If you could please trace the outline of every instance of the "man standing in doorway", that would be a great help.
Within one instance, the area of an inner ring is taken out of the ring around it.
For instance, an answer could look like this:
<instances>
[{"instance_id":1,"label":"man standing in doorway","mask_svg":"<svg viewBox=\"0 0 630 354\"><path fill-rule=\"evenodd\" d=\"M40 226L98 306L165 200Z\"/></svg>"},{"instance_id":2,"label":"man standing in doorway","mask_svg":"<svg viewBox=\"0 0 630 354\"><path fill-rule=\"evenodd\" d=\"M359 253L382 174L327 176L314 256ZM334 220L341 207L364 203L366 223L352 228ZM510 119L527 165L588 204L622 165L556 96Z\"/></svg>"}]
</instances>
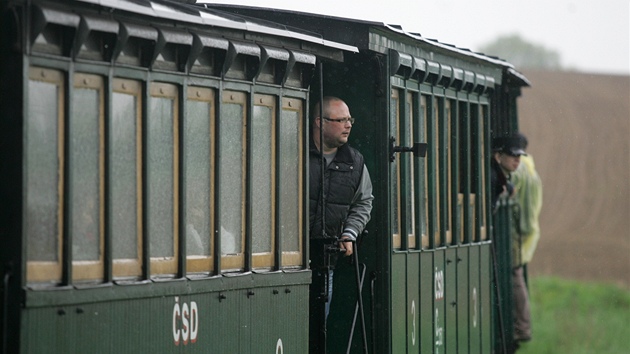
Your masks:
<instances>
[{"instance_id":1,"label":"man standing in doorway","mask_svg":"<svg viewBox=\"0 0 630 354\"><path fill-rule=\"evenodd\" d=\"M352 118L347 104L341 99L334 97L324 97L323 101L315 105L312 110L312 126L309 152L310 234L310 267L313 272L313 279L310 290L310 326L309 345L311 354L325 353L326 323L332 297L333 270L339 253L330 252L331 246L338 246L346 257L353 254L353 244L343 240L354 241L361 234L370 218L373 197L371 181L361 153L348 145L348 139L356 118ZM353 308L352 304L348 304L347 308Z\"/></svg>"},{"instance_id":2,"label":"man standing in doorway","mask_svg":"<svg viewBox=\"0 0 630 354\"><path fill-rule=\"evenodd\" d=\"M542 206L542 182L536 171L532 154L521 155L519 167L512 173L511 179L514 186L515 199L518 207L514 214L514 225L512 234L513 286L514 308L513 312L514 320L514 339L517 343L523 341L529 341L532 335L531 324L529 298L525 274L525 266L531 261L540 236L539 217ZM527 149L528 142L524 134L518 133L515 136L523 150Z\"/></svg>"}]
</instances>

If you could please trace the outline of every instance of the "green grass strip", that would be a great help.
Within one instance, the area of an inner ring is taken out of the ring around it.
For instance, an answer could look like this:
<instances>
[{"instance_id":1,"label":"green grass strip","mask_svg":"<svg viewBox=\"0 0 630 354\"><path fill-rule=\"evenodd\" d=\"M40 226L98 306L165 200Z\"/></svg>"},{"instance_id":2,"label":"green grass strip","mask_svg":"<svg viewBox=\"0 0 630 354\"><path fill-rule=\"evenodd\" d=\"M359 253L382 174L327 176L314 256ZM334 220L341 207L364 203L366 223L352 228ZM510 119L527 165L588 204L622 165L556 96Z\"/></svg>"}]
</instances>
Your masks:
<instances>
[{"instance_id":1,"label":"green grass strip","mask_svg":"<svg viewBox=\"0 0 630 354\"><path fill-rule=\"evenodd\" d=\"M531 277L529 287L531 302L533 337L531 341L523 344L518 352L520 354L556 354L560 353L575 354L630 354L630 290L611 284L586 282L550 277Z\"/></svg>"}]
</instances>

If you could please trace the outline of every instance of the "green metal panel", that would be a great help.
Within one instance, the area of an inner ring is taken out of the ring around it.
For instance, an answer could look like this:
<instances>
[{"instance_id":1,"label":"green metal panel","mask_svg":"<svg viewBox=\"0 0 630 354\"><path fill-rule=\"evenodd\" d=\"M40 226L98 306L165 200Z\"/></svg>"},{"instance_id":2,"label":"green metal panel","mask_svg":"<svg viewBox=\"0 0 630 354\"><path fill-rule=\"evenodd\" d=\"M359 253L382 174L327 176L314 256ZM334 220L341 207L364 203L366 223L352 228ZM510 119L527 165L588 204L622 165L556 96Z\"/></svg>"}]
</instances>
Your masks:
<instances>
[{"instance_id":1,"label":"green metal panel","mask_svg":"<svg viewBox=\"0 0 630 354\"><path fill-rule=\"evenodd\" d=\"M434 295L435 297L433 309L434 337L435 344L433 353L438 354L445 353L445 331L446 327L445 302L445 256L444 249L439 249L434 252Z\"/></svg>"},{"instance_id":2,"label":"green metal panel","mask_svg":"<svg viewBox=\"0 0 630 354\"><path fill-rule=\"evenodd\" d=\"M308 317L308 308L302 300L308 297L308 287L293 288L282 287L280 288L258 288L252 296L253 300L251 310L251 338L247 341L250 345L249 352L254 353L262 351L266 353L276 353L280 346L284 353L297 353L308 347L308 325L296 325Z\"/></svg>"},{"instance_id":3,"label":"green metal panel","mask_svg":"<svg viewBox=\"0 0 630 354\"><path fill-rule=\"evenodd\" d=\"M420 292L420 285L423 280L420 275L420 253L416 252L407 254L407 288L406 311L405 311L407 319L407 353L419 353L419 332Z\"/></svg>"},{"instance_id":4,"label":"green metal panel","mask_svg":"<svg viewBox=\"0 0 630 354\"><path fill-rule=\"evenodd\" d=\"M242 350L247 353L241 345L241 340L246 339L241 333L241 331L248 332L249 309L247 306L247 299L246 290L238 290L236 291L217 294L209 294L210 301L207 302L211 307L210 316L215 319L223 319L219 322L213 322L207 323L208 327L212 330L212 335L209 341L200 342L206 344L218 352L228 352L236 350ZM222 294L226 298L221 298Z\"/></svg>"},{"instance_id":5,"label":"green metal panel","mask_svg":"<svg viewBox=\"0 0 630 354\"><path fill-rule=\"evenodd\" d=\"M422 280L420 283L420 353L433 353L434 341L433 310L434 296L434 269L433 265L434 251L426 251L421 253L420 262L420 276Z\"/></svg>"},{"instance_id":6,"label":"green metal panel","mask_svg":"<svg viewBox=\"0 0 630 354\"><path fill-rule=\"evenodd\" d=\"M488 353L492 352L493 321L492 316L492 300L493 296L492 291L492 273L491 266L492 262L491 251L491 243L487 243L480 246L479 266L480 272L480 288L479 293L481 322L481 353Z\"/></svg>"},{"instance_id":7,"label":"green metal panel","mask_svg":"<svg viewBox=\"0 0 630 354\"><path fill-rule=\"evenodd\" d=\"M456 353L458 340L457 339L458 334L457 327L457 314L459 310L459 304L457 301L457 296L459 291L464 291L457 288L459 274L457 274L457 262L458 256L457 252L458 248L449 248L444 251L445 260L444 279L444 304L445 308L444 333L444 338L445 352L450 353Z\"/></svg>"},{"instance_id":8,"label":"green metal panel","mask_svg":"<svg viewBox=\"0 0 630 354\"><path fill-rule=\"evenodd\" d=\"M441 246L446 245L446 235L449 223L448 217L449 213L448 207L450 202L448 199L448 173L449 167L447 163L450 152L448 149L448 121L446 111L446 102L444 97L438 97L438 117L435 116L438 130L433 132L437 134L437 141L440 145L436 147L439 153L435 156L438 162L437 179L438 187L437 191L439 203L439 217L438 222L440 234L440 245L435 246ZM443 89L434 87L434 93L441 96L445 93Z\"/></svg>"},{"instance_id":9,"label":"green metal panel","mask_svg":"<svg viewBox=\"0 0 630 354\"><path fill-rule=\"evenodd\" d=\"M392 336L392 353L406 353L407 331L406 301L407 285L406 253L396 253L392 255L392 269L391 308L391 312L392 316L391 320Z\"/></svg>"},{"instance_id":10,"label":"green metal panel","mask_svg":"<svg viewBox=\"0 0 630 354\"><path fill-rule=\"evenodd\" d=\"M482 353L481 348L481 335L482 327L481 320L482 316L481 311L481 292L482 290L480 280L481 269L480 265L480 247L476 244L469 247L469 285L470 293L468 294L470 299L468 315L469 343L470 353ZM490 331L489 327L487 330Z\"/></svg>"},{"instance_id":11,"label":"green metal panel","mask_svg":"<svg viewBox=\"0 0 630 354\"><path fill-rule=\"evenodd\" d=\"M236 349L244 353L251 353L251 349L248 345L251 341L253 332L252 330L254 319L251 314L252 301L247 297L251 290L237 290L231 297L236 297L223 306L217 308L217 318L225 319L228 326L221 325L215 322L212 327L215 331L216 335L212 336L212 347L217 348L222 348L216 352L228 352ZM268 346L273 349L273 344ZM228 337L228 340L223 339ZM220 331L218 327L221 327Z\"/></svg>"},{"instance_id":12,"label":"green metal panel","mask_svg":"<svg viewBox=\"0 0 630 354\"><path fill-rule=\"evenodd\" d=\"M457 260L456 264L457 270L457 307L457 353L469 353L469 333L472 325L469 320L470 307L472 302L471 299L475 290L476 285L470 281L470 273L478 269L476 265L471 266L469 253L473 247L466 245L457 249Z\"/></svg>"},{"instance_id":13,"label":"green metal panel","mask_svg":"<svg viewBox=\"0 0 630 354\"><path fill-rule=\"evenodd\" d=\"M94 352L97 347L99 352L140 353L256 353L261 352L274 353L279 344L283 346L285 352L298 352L307 347L308 339L308 285L294 285L283 287L266 287L178 296L164 296L140 299L86 303L71 305L23 309L23 319L21 331L22 353L83 353Z\"/></svg>"}]
</instances>

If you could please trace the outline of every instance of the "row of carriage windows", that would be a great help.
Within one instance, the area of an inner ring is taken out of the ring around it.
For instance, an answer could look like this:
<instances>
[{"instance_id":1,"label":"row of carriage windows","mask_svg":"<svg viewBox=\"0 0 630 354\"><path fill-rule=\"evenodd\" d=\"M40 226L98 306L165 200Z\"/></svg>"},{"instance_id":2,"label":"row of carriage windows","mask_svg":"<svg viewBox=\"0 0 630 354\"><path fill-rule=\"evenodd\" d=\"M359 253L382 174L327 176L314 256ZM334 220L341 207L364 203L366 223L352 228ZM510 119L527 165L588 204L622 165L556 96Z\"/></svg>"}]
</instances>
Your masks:
<instances>
[{"instance_id":1,"label":"row of carriage windows","mask_svg":"<svg viewBox=\"0 0 630 354\"><path fill-rule=\"evenodd\" d=\"M25 124L25 170L26 202L24 213L29 282L62 281L65 262L70 281L137 278L183 274L178 257L185 257L185 274L215 274L226 271L261 270L303 266L302 172L304 109L302 99L224 90L220 93L214 88L115 78L106 86L107 77L84 73L68 73L34 66L29 71L29 110ZM390 131L400 145L410 145L415 141L425 141L434 147L423 160L404 153L390 165L392 173L391 235L394 249L421 249L486 240L486 169L480 156L485 156L485 127L488 111L487 105L394 88L390 102ZM111 265L108 277L105 264Z\"/></svg>"},{"instance_id":2,"label":"row of carriage windows","mask_svg":"<svg viewBox=\"0 0 630 354\"><path fill-rule=\"evenodd\" d=\"M488 104L457 99L456 94L451 97L394 88L390 100L390 131L396 144L409 147L415 142L427 142L429 147L425 158L414 158L412 154L401 154L390 164L391 182L391 237L393 250L408 250L434 248L487 240L486 189L486 165L482 157L486 155L486 129L488 118Z\"/></svg>"},{"instance_id":3,"label":"row of carriage windows","mask_svg":"<svg viewBox=\"0 0 630 354\"><path fill-rule=\"evenodd\" d=\"M109 85L106 77L85 73L69 73L33 66L29 71L28 92L29 102L25 128L25 190L24 221L28 266L27 277L29 282L94 281L175 276L179 274L212 274L253 269L268 270L303 266L302 246L303 222L302 210L304 101L300 99L159 82L147 82L113 77Z\"/></svg>"}]
</instances>

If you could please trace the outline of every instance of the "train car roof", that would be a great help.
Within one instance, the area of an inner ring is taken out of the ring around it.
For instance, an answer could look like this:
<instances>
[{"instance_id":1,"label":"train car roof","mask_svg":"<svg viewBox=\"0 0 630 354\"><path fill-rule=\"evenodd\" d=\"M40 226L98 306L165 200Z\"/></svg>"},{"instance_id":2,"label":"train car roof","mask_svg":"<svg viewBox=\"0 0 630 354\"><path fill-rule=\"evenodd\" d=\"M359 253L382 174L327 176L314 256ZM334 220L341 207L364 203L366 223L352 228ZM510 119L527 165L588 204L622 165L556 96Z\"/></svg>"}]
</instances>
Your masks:
<instances>
[{"instance_id":1,"label":"train car roof","mask_svg":"<svg viewBox=\"0 0 630 354\"><path fill-rule=\"evenodd\" d=\"M518 86L530 86L530 83L524 75L516 70L511 63L498 57L476 52L466 48L461 48L454 45L440 42L436 39L432 39L424 37L419 33L405 31L402 26L376 21L358 19L311 13L289 10L268 8L255 6L233 5L222 4L201 0L197 0L197 4L209 8L228 11L241 15L246 14L250 20L253 16L258 16L265 17L269 14L280 14L300 16L306 16L326 20L350 22L383 29L406 37L418 42L427 44L451 53L479 60L499 66L505 69L506 73L512 77L516 82ZM256 10L256 15L249 10Z\"/></svg>"},{"instance_id":2,"label":"train car roof","mask_svg":"<svg viewBox=\"0 0 630 354\"><path fill-rule=\"evenodd\" d=\"M440 42L436 39L431 39L423 37L420 33L407 32L400 26L382 23L381 26L385 27L392 31L399 33L419 41L427 43L444 49L448 51L456 52L463 55L477 58L506 68L506 71L516 79L521 81L521 86L530 86L529 82L524 75L516 70L513 65L505 60L495 56L491 56L480 52L474 52L466 48L461 48L454 45Z\"/></svg>"},{"instance_id":3,"label":"train car roof","mask_svg":"<svg viewBox=\"0 0 630 354\"><path fill-rule=\"evenodd\" d=\"M80 2L96 4L107 8L152 16L158 18L187 22L192 24L214 26L289 38L304 41L334 49L351 52L358 52L358 47L325 39L319 34L256 18L240 16L235 14L203 6L194 5L194 1L152 0L75 0Z\"/></svg>"}]
</instances>

